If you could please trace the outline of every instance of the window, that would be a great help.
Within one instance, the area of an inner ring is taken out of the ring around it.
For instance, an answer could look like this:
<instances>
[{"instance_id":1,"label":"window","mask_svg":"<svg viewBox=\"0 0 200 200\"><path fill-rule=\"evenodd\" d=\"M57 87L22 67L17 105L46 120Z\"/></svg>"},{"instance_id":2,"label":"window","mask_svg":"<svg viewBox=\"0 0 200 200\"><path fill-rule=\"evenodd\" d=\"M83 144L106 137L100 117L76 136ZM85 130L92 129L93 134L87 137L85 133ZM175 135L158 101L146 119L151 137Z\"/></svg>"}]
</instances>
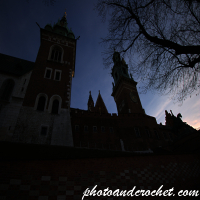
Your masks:
<instances>
[{"instance_id":1,"label":"window","mask_svg":"<svg viewBox=\"0 0 200 200\"><path fill-rule=\"evenodd\" d=\"M109 127L110 133L113 133L113 127Z\"/></svg>"},{"instance_id":2,"label":"window","mask_svg":"<svg viewBox=\"0 0 200 200\"><path fill-rule=\"evenodd\" d=\"M46 98L44 96L40 96L39 99L37 107L37 110L42 111L44 111L46 100Z\"/></svg>"},{"instance_id":3,"label":"window","mask_svg":"<svg viewBox=\"0 0 200 200\"><path fill-rule=\"evenodd\" d=\"M105 127L103 126L101 126L101 132L105 132Z\"/></svg>"},{"instance_id":4,"label":"window","mask_svg":"<svg viewBox=\"0 0 200 200\"><path fill-rule=\"evenodd\" d=\"M93 132L97 132L97 127L95 126L93 126Z\"/></svg>"},{"instance_id":5,"label":"window","mask_svg":"<svg viewBox=\"0 0 200 200\"><path fill-rule=\"evenodd\" d=\"M59 81L60 81L61 77L61 70L55 70L54 79L54 80Z\"/></svg>"},{"instance_id":6,"label":"window","mask_svg":"<svg viewBox=\"0 0 200 200\"><path fill-rule=\"evenodd\" d=\"M4 81L1 87L0 92L0 100L7 101L9 101L10 98L15 84L14 80L10 79L8 79Z\"/></svg>"},{"instance_id":7,"label":"window","mask_svg":"<svg viewBox=\"0 0 200 200\"><path fill-rule=\"evenodd\" d=\"M45 74L45 78L50 79L51 79L52 69L50 68L46 68Z\"/></svg>"},{"instance_id":8,"label":"window","mask_svg":"<svg viewBox=\"0 0 200 200\"><path fill-rule=\"evenodd\" d=\"M79 130L79 125L75 125L75 131L78 132Z\"/></svg>"},{"instance_id":9,"label":"window","mask_svg":"<svg viewBox=\"0 0 200 200\"><path fill-rule=\"evenodd\" d=\"M45 136L47 135L48 127L49 126L41 126L40 135Z\"/></svg>"},{"instance_id":10,"label":"window","mask_svg":"<svg viewBox=\"0 0 200 200\"><path fill-rule=\"evenodd\" d=\"M138 127L135 127L134 130L137 138L140 137L141 137L140 132Z\"/></svg>"},{"instance_id":11,"label":"window","mask_svg":"<svg viewBox=\"0 0 200 200\"><path fill-rule=\"evenodd\" d=\"M84 132L88 132L88 126L84 126Z\"/></svg>"},{"instance_id":12,"label":"window","mask_svg":"<svg viewBox=\"0 0 200 200\"><path fill-rule=\"evenodd\" d=\"M62 50L60 47L57 46L53 48L51 52L51 56L50 59L54 61L61 62Z\"/></svg>"},{"instance_id":13,"label":"window","mask_svg":"<svg viewBox=\"0 0 200 200\"><path fill-rule=\"evenodd\" d=\"M58 114L59 102L56 98L53 102L52 107L52 112L50 113L54 114Z\"/></svg>"},{"instance_id":14,"label":"window","mask_svg":"<svg viewBox=\"0 0 200 200\"><path fill-rule=\"evenodd\" d=\"M54 114L59 114L61 110L62 100L62 98L58 95L53 95L50 99L49 101L48 112Z\"/></svg>"}]
</instances>

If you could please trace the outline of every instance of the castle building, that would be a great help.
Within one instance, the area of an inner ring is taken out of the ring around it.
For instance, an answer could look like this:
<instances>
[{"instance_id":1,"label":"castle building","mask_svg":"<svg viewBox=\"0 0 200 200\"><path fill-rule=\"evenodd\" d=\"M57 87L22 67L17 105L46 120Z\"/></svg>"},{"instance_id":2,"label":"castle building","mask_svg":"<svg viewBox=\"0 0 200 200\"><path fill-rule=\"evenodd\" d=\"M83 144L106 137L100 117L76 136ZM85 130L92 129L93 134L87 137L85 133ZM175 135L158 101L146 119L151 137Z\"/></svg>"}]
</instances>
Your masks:
<instances>
[{"instance_id":1,"label":"castle building","mask_svg":"<svg viewBox=\"0 0 200 200\"><path fill-rule=\"evenodd\" d=\"M87 110L70 108L72 78L74 77L75 69L76 45L77 40L73 32L68 28L65 14L54 26L47 24L44 29L40 27L40 35L41 43L35 63L2 54L0 54L1 65L0 70L0 140L14 142L66 146L84 148L91 148L124 151L150 151L157 148L168 148L186 130L186 134L195 132L195 129L183 123L180 116L170 115L166 110L166 125L158 125L155 118L146 114L142 106L137 89L137 82L133 80L132 75L128 73L128 66L118 52L114 52L113 57L114 64L111 73L114 80L112 94L117 106L118 114L109 114L100 92L95 105L90 91Z\"/></svg>"}]
</instances>

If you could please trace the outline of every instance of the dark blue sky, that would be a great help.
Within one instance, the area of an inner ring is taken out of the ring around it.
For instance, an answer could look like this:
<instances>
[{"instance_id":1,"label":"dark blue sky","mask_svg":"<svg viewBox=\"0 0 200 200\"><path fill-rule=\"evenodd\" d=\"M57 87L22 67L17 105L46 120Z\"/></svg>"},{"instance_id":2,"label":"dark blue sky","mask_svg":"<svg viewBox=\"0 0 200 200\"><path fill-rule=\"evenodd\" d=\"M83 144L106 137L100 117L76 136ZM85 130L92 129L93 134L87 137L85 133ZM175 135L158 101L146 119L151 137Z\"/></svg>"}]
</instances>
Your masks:
<instances>
[{"instance_id":1,"label":"dark blue sky","mask_svg":"<svg viewBox=\"0 0 200 200\"><path fill-rule=\"evenodd\" d=\"M71 107L83 109L87 109L87 103L89 95L89 91L91 90L94 102L96 102L99 89L103 99L107 108L110 113L117 113L116 105L112 96L111 97L113 80L110 74L111 70L109 69L104 69L102 53L104 51L104 47L100 44L101 39L107 35L108 29L107 23L102 23L100 18L94 8L96 0L75 0L71 1L67 0L57 0L54 4L54 6L47 6L40 0L18 0L0 0L0 25L1 29L0 34L0 53L1 53L31 61L35 61L40 44L40 32L36 22L43 28L48 23L55 24L57 20L63 16L66 8L67 15L68 27L72 29L76 37L81 36L77 43L75 75L72 81L72 88ZM158 123L165 123L165 110L172 110L175 116L180 112L183 117L182 119L194 127L200 127L200 96L193 95L192 98L188 98L183 102L182 106L178 105L181 103L174 103L170 98L170 96L161 96L155 92L154 93L140 94L142 105L146 112L146 114L156 117ZM124 60L128 63L128 60Z\"/></svg>"}]
</instances>

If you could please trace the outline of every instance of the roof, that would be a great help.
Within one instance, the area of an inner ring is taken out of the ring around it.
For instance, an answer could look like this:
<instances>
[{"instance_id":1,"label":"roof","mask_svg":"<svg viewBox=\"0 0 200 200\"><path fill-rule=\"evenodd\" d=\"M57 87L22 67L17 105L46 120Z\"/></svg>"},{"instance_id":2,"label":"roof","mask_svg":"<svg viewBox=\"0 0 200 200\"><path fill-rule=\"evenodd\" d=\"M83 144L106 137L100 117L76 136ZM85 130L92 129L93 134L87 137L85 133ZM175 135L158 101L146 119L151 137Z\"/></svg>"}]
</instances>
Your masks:
<instances>
[{"instance_id":1,"label":"roof","mask_svg":"<svg viewBox=\"0 0 200 200\"><path fill-rule=\"evenodd\" d=\"M107 109L101 96L100 91L99 92L99 93L95 106L96 111L100 111L102 113L108 113Z\"/></svg>"},{"instance_id":2,"label":"roof","mask_svg":"<svg viewBox=\"0 0 200 200\"><path fill-rule=\"evenodd\" d=\"M27 73L33 69L35 63L30 61L29 61L14 57L3 54L0 53L0 72L2 72L18 76L21 76Z\"/></svg>"}]
</instances>

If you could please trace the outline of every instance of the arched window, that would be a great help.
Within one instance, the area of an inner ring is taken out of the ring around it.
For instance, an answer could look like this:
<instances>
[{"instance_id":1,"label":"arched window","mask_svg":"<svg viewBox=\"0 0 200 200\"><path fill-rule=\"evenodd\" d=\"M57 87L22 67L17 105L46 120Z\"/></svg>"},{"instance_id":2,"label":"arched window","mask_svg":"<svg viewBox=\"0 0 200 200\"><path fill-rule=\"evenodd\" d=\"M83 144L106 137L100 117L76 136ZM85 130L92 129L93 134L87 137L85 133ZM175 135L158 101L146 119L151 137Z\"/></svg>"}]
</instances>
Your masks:
<instances>
[{"instance_id":1,"label":"arched window","mask_svg":"<svg viewBox=\"0 0 200 200\"><path fill-rule=\"evenodd\" d=\"M58 114L59 102L56 98L53 102L52 107L52 114Z\"/></svg>"},{"instance_id":2,"label":"arched window","mask_svg":"<svg viewBox=\"0 0 200 200\"><path fill-rule=\"evenodd\" d=\"M54 61L61 62L62 50L62 48L58 46L57 46L53 47L53 48L51 52L51 56L50 59Z\"/></svg>"},{"instance_id":3,"label":"arched window","mask_svg":"<svg viewBox=\"0 0 200 200\"><path fill-rule=\"evenodd\" d=\"M45 93L39 93L36 98L35 105L34 106L34 110L44 111L45 110L47 105L48 97Z\"/></svg>"},{"instance_id":4,"label":"arched window","mask_svg":"<svg viewBox=\"0 0 200 200\"><path fill-rule=\"evenodd\" d=\"M8 79L4 81L1 87L0 92L0 100L7 101L9 101L11 95L15 84L14 80L10 79Z\"/></svg>"},{"instance_id":5,"label":"arched window","mask_svg":"<svg viewBox=\"0 0 200 200\"><path fill-rule=\"evenodd\" d=\"M37 110L42 111L44 111L46 100L46 98L44 96L40 96L39 99L37 107Z\"/></svg>"}]
</instances>

